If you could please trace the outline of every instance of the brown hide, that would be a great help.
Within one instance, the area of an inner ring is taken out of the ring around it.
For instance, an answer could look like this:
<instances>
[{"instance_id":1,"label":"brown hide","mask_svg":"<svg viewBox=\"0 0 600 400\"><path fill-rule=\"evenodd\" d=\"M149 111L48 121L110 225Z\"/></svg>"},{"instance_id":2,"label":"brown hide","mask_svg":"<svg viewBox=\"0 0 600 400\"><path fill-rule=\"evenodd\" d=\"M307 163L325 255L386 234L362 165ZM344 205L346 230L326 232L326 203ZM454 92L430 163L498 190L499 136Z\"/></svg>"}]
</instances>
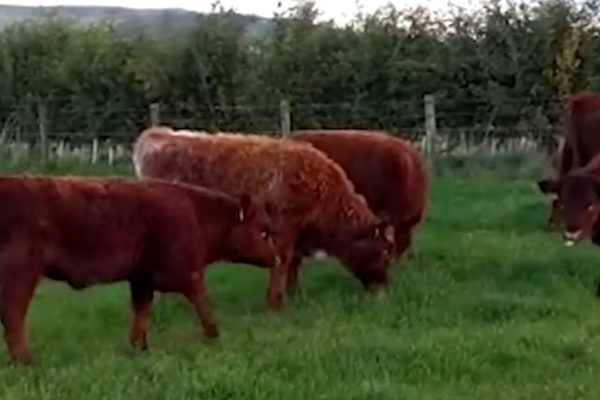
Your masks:
<instances>
[{"instance_id":1,"label":"brown hide","mask_svg":"<svg viewBox=\"0 0 600 400\"><path fill-rule=\"evenodd\" d=\"M283 287L287 275L288 292L293 292L297 285L297 268L303 255L320 248L340 258L344 265L367 287L387 283L387 268L390 254L393 250L393 231L379 221L369 208L364 198L357 194L341 167L311 145L257 135L246 135L230 133L209 134L200 132L174 131L164 126L143 131L134 146L134 162L138 176L187 182L215 188L231 194L246 192L254 194L271 205L276 229L274 237L283 260L279 268L271 269L267 299L272 308L281 308Z\"/></svg>"},{"instance_id":2,"label":"brown hide","mask_svg":"<svg viewBox=\"0 0 600 400\"><path fill-rule=\"evenodd\" d=\"M66 177L61 178L18 176L0 177L0 296L0 317L4 326L7 346L13 361L30 362L30 357L25 332L25 315L36 286L42 277L65 282L77 290L96 284L129 281L135 318L131 327L131 344L146 348L146 322L151 306L154 291L181 293L191 302L199 316L206 335L213 337L218 334L207 301L203 272L208 264L221 260L229 260L273 265L278 261L272 240L265 232L270 232L269 219L264 209L257 207L246 195L240 201L228 195L197 187L150 180L145 182L112 178L105 179Z\"/></svg>"},{"instance_id":3,"label":"brown hide","mask_svg":"<svg viewBox=\"0 0 600 400\"><path fill-rule=\"evenodd\" d=\"M426 169L419 153L408 141L393 137L383 132L352 130L304 130L295 132L292 137L296 141L308 142L324 152L342 167L358 192L365 196L370 208L381 218L387 220L394 226L396 238L396 255L401 256L412 243L412 231L423 220L427 204L427 195L428 179Z\"/></svg>"},{"instance_id":4,"label":"brown hide","mask_svg":"<svg viewBox=\"0 0 600 400\"><path fill-rule=\"evenodd\" d=\"M562 175L575 168L583 167L597 155L600 151L600 94L591 92L581 92L571 96L569 103L569 115L567 124L566 144L564 147L560 173Z\"/></svg>"}]
</instances>

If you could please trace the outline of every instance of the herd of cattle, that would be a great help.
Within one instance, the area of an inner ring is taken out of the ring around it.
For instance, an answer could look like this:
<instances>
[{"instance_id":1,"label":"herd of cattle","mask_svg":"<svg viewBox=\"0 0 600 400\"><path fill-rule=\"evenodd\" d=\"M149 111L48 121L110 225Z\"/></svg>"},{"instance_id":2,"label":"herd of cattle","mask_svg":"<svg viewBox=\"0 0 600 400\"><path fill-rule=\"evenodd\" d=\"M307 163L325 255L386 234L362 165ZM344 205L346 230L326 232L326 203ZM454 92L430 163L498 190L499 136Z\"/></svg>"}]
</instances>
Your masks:
<instances>
[{"instance_id":1,"label":"herd of cattle","mask_svg":"<svg viewBox=\"0 0 600 400\"><path fill-rule=\"evenodd\" d=\"M292 295L298 286L298 271L303 257L324 251L340 260L341 264L369 290L376 290L387 285L389 263L411 252L413 231L423 220L427 203L428 176L419 152L408 142L380 132L354 131L298 131L290 138L281 139L258 135L178 131L165 127L153 127L142 132L134 143L132 156L137 178L115 177L111 178L32 176L0 176L0 202L4 211L0 215L0 314L9 355L14 362L31 362L25 326L26 313L37 284L43 277L64 282L78 290L97 284L125 281L129 283L133 313L129 340L134 347L147 349L147 323L155 292L182 294L193 307L200 321L205 337L215 337L219 334L209 306L204 276L206 266L217 261L248 263L268 269L267 305L272 309L281 309L285 294Z\"/></svg>"},{"instance_id":2,"label":"herd of cattle","mask_svg":"<svg viewBox=\"0 0 600 400\"><path fill-rule=\"evenodd\" d=\"M31 361L25 326L27 307L42 277L65 282L75 289L120 281L129 282L133 314L129 339L134 348L147 349L147 322L156 291L180 293L190 302L199 318L205 337L218 337L217 327L209 305L204 275L207 266L218 261L248 263L268 269L267 305L274 310L282 308L285 293L291 296L298 287L298 273L303 258L321 250L333 256L370 291L387 286L389 264L412 253L414 229L423 221L427 206L429 179L420 153L410 142L379 132L352 130L297 131L287 139L235 133L209 133L155 127L144 130L134 142L132 159L137 178L103 178L28 176L0 176L0 267L0 313L6 345L12 361L27 363ZM600 149L600 95L584 91L570 97L567 132L552 162L557 176L538 181L539 189L551 199L550 225L564 225L564 237L568 246L588 237L600 245Z\"/></svg>"}]
</instances>

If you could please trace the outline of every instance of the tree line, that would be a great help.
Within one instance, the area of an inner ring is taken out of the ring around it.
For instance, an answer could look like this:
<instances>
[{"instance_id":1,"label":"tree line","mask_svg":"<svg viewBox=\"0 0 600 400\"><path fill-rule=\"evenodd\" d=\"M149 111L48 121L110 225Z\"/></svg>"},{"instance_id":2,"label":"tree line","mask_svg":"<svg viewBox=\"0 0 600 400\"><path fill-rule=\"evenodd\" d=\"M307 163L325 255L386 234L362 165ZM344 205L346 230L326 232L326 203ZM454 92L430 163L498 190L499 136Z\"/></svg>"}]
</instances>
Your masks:
<instances>
[{"instance_id":1,"label":"tree line","mask_svg":"<svg viewBox=\"0 0 600 400\"><path fill-rule=\"evenodd\" d=\"M125 34L109 23L86 25L52 17L12 24L0 32L0 129L6 134L24 134L37 131L42 107L48 131L76 134L86 137L118 133L130 137L149 123L149 104L159 102L162 121L173 125L214 130L273 132L278 129L280 100L290 101L293 128L340 127L374 128L400 132L420 132L423 126L423 95L435 94L439 131L451 133L466 128L498 135L530 134L550 137L561 121L564 96L580 89L600 89L600 37L598 27L598 3L591 1L581 4L565 0L511 2L507 7L494 0L473 11L454 9L449 15L439 16L423 8L403 9L387 6L371 14L359 14L343 27L330 22L317 22L318 9L313 2L305 2L274 17L272 30L260 37L249 37L228 10L219 9L183 33Z\"/></svg>"}]
</instances>

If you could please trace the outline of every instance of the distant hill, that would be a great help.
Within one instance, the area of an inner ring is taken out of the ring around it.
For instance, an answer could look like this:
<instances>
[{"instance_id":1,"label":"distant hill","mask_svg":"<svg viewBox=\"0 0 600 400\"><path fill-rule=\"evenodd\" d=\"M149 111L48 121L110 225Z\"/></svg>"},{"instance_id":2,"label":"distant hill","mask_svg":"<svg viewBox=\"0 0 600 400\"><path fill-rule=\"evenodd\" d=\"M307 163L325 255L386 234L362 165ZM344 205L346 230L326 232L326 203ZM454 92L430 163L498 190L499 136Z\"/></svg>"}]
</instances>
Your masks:
<instances>
[{"instance_id":1,"label":"distant hill","mask_svg":"<svg viewBox=\"0 0 600 400\"><path fill-rule=\"evenodd\" d=\"M111 21L119 28L128 33L175 32L186 30L203 18L206 14L178 9L133 9L117 7L85 6L30 7L24 6L0 5L0 31L12 23L30 19L35 19L50 15L61 17L71 18L83 24L97 23L104 21ZM245 15L230 13L230 17L235 24L243 29L249 37L261 37L268 33L273 25L273 21L267 18L250 15Z\"/></svg>"}]
</instances>

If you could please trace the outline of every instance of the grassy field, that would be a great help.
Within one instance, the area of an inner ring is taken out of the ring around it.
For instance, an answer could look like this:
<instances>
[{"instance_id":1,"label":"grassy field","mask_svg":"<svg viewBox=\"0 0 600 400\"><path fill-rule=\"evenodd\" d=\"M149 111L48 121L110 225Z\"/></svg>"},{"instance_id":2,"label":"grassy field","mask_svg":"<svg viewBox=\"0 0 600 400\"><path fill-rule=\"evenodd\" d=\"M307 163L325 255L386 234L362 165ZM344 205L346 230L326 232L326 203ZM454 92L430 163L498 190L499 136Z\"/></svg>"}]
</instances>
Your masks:
<instances>
[{"instance_id":1,"label":"grassy field","mask_svg":"<svg viewBox=\"0 0 600 400\"><path fill-rule=\"evenodd\" d=\"M209 270L208 285L222 336L212 343L200 339L198 324L187 305L177 297L162 297L155 305L148 353L136 353L128 347L127 334L130 313L126 285L100 286L78 293L60 284L47 282L38 290L27 321L36 364L28 368L9 366L5 352L0 353L0 400L36 399L203 399L416 399L598 399L600 394L600 301L594 297L596 276L600 274L600 250L585 244L571 249L563 247L558 233L544 230L547 206L534 187L535 174L525 165L512 163L501 168L483 164L470 169L455 163L434 178L429 215L417 238L419 256L394 268L392 285L384 295L367 296L336 262L312 262L302 271L303 292L279 315L266 311L264 299L266 272L253 267L216 265ZM83 172L75 165L54 165L52 172ZM131 172L126 165L119 172Z\"/></svg>"}]
</instances>

